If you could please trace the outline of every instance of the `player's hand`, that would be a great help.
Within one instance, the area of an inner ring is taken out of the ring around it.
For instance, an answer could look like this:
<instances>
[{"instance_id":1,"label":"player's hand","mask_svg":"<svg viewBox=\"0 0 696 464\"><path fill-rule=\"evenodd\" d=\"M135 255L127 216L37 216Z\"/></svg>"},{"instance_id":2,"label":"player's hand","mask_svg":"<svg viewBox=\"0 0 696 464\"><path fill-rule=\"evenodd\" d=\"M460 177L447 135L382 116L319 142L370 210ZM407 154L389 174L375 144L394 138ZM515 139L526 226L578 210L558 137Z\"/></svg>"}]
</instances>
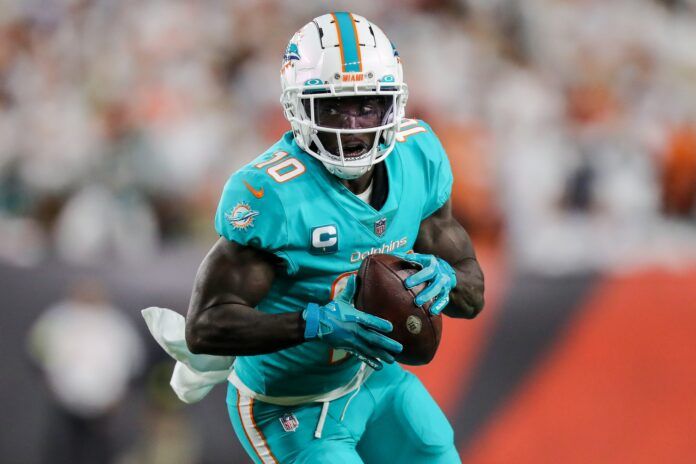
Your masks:
<instances>
[{"instance_id":1,"label":"player's hand","mask_svg":"<svg viewBox=\"0 0 696 464\"><path fill-rule=\"evenodd\" d=\"M351 303L355 289L355 276L353 275L349 280L344 290L331 302L323 306L311 302L303 312L302 317L306 320L305 333L305 340L318 339L335 348L342 349L354 355L377 371L382 368L382 361L392 364L395 360L394 356L402 351L403 345L382 334L393 331L392 324L388 321L373 315L357 310Z\"/></svg>"},{"instance_id":2,"label":"player's hand","mask_svg":"<svg viewBox=\"0 0 696 464\"><path fill-rule=\"evenodd\" d=\"M427 286L419 292L414 301L416 305L420 307L429 301L434 300L430 308L430 313L434 315L440 314L449 302L449 293L456 285L456 274L453 268L446 261L433 255L412 253L408 254L404 253L394 253L402 259L421 265L422 269L405 280L405 286L410 289L424 282L428 282Z\"/></svg>"}]
</instances>

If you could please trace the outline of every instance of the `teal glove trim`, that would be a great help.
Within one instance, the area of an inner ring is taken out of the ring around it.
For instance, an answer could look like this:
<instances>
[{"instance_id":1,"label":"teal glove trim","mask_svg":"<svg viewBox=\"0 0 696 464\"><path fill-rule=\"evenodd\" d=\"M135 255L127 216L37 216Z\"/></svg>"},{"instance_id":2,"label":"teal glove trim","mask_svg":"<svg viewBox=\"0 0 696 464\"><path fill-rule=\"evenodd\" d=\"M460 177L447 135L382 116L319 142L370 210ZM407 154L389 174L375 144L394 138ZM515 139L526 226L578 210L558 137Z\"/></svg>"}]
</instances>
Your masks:
<instances>
[{"instance_id":1,"label":"teal glove trim","mask_svg":"<svg viewBox=\"0 0 696 464\"><path fill-rule=\"evenodd\" d=\"M407 288L412 288L423 283L428 282L427 286L419 292L413 301L417 306L421 307L427 302L432 300L432 304L430 308L430 313L434 315L440 314L449 302L449 294L452 289L456 287L456 275L455 271L449 263L442 259L433 255L412 253L408 254L404 253L395 253L395 255L405 260L412 262L421 266L421 270L407 278L404 283Z\"/></svg>"},{"instance_id":2,"label":"teal glove trim","mask_svg":"<svg viewBox=\"0 0 696 464\"><path fill-rule=\"evenodd\" d=\"M393 331L392 324L386 320L358 310L350 303L355 290L355 276L352 276L346 287L336 299L323 306L313 303L308 304L302 315L306 322L304 335L306 340L319 340L335 348L347 351L355 355L375 369L381 369L382 365L381 361L391 363L395 360L394 356L402 351L404 346L383 334Z\"/></svg>"}]
</instances>

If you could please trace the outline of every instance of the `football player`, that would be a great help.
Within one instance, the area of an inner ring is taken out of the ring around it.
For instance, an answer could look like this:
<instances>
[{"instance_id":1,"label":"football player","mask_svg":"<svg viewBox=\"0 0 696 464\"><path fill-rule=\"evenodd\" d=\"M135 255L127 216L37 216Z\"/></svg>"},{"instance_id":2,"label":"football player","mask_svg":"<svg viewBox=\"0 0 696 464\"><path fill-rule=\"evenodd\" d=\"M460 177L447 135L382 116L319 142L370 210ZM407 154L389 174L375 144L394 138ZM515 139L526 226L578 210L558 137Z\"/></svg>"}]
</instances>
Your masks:
<instances>
[{"instance_id":1,"label":"football player","mask_svg":"<svg viewBox=\"0 0 696 464\"><path fill-rule=\"evenodd\" d=\"M390 322L357 310L352 304L356 272L365 257L373 253L394 253L423 267L406 281L407 287L428 283L415 299L417 306L432 301L431 313L473 319L483 307L483 276L467 233L453 217L449 200L453 181L448 158L436 136L425 122L403 118L407 95L399 54L384 33L365 17L339 11L315 18L292 37L281 64L282 107L292 129L267 151L231 176L224 188L214 223L220 236L198 271L186 323L186 342L193 353L237 356L229 379L227 403L234 430L250 457L257 463L382 463L386 462L431 463L459 462L450 423L418 379L393 362L403 346L389 338Z\"/></svg>"}]
</instances>

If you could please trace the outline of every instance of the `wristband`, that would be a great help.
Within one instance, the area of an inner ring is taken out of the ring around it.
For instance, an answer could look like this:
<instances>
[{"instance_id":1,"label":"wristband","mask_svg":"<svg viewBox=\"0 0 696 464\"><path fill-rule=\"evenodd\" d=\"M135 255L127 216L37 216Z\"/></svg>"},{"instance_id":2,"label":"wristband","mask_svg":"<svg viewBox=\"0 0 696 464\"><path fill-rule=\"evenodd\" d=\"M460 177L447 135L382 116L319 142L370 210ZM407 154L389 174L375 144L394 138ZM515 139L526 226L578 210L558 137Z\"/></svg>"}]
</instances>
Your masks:
<instances>
[{"instance_id":1,"label":"wristband","mask_svg":"<svg viewBox=\"0 0 696 464\"><path fill-rule=\"evenodd\" d=\"M317 337L319 329L319 314L320 306L315 303L309 303L307 307L303 312L302 316L306 322L304 334L305 339L312 339Z\"/></svg>"}]
</instances>

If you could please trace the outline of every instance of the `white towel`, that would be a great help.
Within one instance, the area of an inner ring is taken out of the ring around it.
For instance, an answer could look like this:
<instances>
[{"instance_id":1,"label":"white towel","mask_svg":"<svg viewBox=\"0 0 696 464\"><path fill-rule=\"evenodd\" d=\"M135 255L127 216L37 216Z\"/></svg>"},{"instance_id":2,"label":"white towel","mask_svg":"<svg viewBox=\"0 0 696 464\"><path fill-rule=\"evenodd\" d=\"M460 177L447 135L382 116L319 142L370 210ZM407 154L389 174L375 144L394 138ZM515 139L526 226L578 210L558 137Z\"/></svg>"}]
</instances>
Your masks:
<instances>
[{"instance_id":1,"label":"white towel","mask_svg":"<svg viewBox=\"0 0 696 464\"><path fill-rule=\"evenodd\" d=\"M187 403L194 403L204 398L216 384L224 382L231 373L234 357L228 356L218 356L202 354L193 354L188 350L185 339L185 318L178 313L169 309L155 307L151 307L141 311L151 333L160 346L177 362L170 383L172 388L180 400Z\"/></svg>"}]
</instances>

